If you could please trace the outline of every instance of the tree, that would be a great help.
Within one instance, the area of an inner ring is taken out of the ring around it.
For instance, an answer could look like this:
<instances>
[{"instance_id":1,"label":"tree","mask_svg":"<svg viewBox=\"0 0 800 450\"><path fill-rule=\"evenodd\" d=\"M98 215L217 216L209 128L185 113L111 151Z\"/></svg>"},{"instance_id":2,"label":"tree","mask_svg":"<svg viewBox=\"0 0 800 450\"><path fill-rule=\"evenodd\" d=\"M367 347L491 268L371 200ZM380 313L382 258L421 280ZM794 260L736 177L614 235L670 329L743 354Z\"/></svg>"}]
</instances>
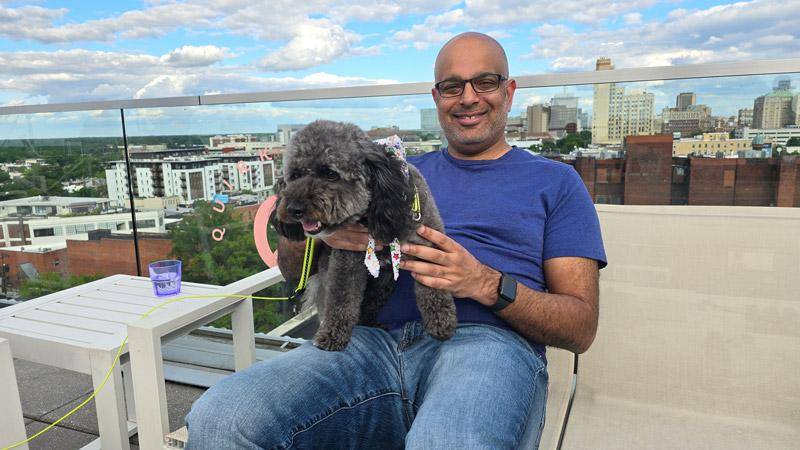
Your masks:
<instances>
[{"instance_id":1,"label":"tree","mask_svg":"<svg viewBox=\"0 0 800 450\"><path fill-rule=\"evenodd\" d=\"M215 211L212 204L204 201L194 202L195 213L187 216L174 228L169 231L173 246L171 256L182 261L182 280L219 285L226 285L267 269L257 252L253 235L252 223L246 222L228 206L221 212ZM287 319L292 309L288 302L282 302L280 308L276 308L275 301L254 300L254 315L256 331L269 331ZM283 297L286 287L279 284L253 294L257 296L274 297ZM215 326L230 326L230 319L224 318L214 323ZM225 232L218 242L211 236L215 229ZM270 236L271 244L274 249L277 236L273 231Z\"/></svg>"},{"instance_id":2,"label":"tree","mask_svg":"<svg viewBox=\"0 0 800 450\"><path fill-rule=\"evenodd\" d=\"M800 146L800 137L792 137L787 141L786 146L789 147L793 147Z\"/></svg>"},{"instance_id":3,"label":"tree","mask_svg":"<svg viewBox=\"0 0 800 450\"><path fill-rule=\"evenodd\" d=\"M94 275L74 276L63 277L62 275L56 272L47 272L41 274L35 279L28 279L23 282L20 288L20 297L27 299L31 299L57 292L102 278L104 276L99 274Z\"/></svg>"}]
</instances>

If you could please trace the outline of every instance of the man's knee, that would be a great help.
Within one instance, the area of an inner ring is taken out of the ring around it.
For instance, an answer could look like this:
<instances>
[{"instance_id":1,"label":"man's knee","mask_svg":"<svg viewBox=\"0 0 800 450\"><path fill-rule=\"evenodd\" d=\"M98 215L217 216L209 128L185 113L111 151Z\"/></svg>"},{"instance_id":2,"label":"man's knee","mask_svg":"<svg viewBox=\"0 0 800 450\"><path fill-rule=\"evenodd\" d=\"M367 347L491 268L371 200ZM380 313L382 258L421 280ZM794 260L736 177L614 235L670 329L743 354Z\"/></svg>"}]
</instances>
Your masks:
<instances>
[{"instance_id":1,"label":"man's knee","mask_svg":"<svg viewBox=\"0 0 800 450\"><path fill-rule=\"evenodd\" d=\"M414 424L406 437L405 444L405 449L434 450L443 449L485 450L514 449L519 439L515 436L502 436L482 430L470 429L454 429L446 430L436 427L427 427Z\"/></svg>"}]
</instances>

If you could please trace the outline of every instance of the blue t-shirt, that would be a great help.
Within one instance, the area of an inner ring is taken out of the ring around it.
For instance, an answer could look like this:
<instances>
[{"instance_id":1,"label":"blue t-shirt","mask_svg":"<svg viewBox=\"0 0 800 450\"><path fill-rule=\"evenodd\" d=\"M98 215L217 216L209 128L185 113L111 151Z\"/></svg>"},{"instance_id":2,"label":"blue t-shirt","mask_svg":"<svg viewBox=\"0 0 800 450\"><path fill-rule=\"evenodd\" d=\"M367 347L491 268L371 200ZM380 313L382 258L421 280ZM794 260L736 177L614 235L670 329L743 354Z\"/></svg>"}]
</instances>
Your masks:
<instances>
[{"instance_id":1,"label":"blue t-shirt","mask_svg":"<svg viewBox=\"0 0 800 450\"><path fill-rule=\"evenodd\" d=\"M529 288L544 292L546 287L543 271L543 260L556 257L584 257L598 260L600 268L607 266L597 213L588 192L579 175L572 167L514 147L497 160L462 160L454 158L444 149L408 159L426 179L445 225L445 233L461 245L482 263L496 270L507 273ZM406 321L421 320L413 289L413 279L407 271L402 271L389 302L379 312L377 320L390 328L402 326ZM473 299L456 299L458 321L484 323L509 328L508 324L483 305Z\"/></svg>"}]
</instances>

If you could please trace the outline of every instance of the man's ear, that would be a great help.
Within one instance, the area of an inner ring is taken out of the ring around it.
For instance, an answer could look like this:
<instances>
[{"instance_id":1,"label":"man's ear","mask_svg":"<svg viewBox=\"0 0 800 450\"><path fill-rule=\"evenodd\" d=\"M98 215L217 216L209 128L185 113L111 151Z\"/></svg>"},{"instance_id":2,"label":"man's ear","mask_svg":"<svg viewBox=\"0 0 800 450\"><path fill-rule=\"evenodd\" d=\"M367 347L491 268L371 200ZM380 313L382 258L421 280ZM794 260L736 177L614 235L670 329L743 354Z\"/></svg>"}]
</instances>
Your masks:
<instances>
[{"instance_id":1,"label":"man's ear","mask_svg":"<svg viewBox=\"0 0 800 450\"><path fill-rule=\"evenodd\" d=\"M410 207L411 201L411 189L404 173L404 162L387 154L383 146L374 145L374 151L366 151L366 163L371 177L370 181L371 199L367 213L367 227L371 236L382 242L389 242L400 235L408 226L411 219Z\"/></svg>"},{"instance_id":2,"label":"man's ear","mask_svg":"<svg viewBox=\"0 0 800 450\"><path fill-rule=\"evenodd\" d=\"M508 80L507 81L506 89L508 102L507 109L507 114L511 110L513 102L513 98L516 88L516 82L513 78Z\"/></svg>"}]
</instances>

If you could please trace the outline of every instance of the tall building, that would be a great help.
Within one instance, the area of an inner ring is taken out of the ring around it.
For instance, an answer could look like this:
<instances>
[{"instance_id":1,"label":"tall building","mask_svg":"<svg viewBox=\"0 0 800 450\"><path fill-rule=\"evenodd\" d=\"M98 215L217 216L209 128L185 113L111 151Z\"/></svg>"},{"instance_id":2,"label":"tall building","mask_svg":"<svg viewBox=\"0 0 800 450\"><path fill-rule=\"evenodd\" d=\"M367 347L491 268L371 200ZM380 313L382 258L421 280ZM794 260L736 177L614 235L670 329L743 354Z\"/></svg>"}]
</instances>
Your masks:
<instances>
[{"instance_id":1,"label":"tall building","mask_svg":"<svg viewBox=\"0 0 800 450\"><path fill-rule=\"evenodd\" d=\"M235 135L219 135L209 138L209 150L227 152L241 150L239 151L257 152L281 145L274 141L275 137L273 134L268 136L274 140L267 140L270 138L264 138L247 134L237 134Z\"/></svg>"},{"instance_id":2,"label":"tall building","mask_svg":"<svg viewBox=\"0 0 800 450\"><path fill-rule=\"evenodd\" d=\"M671 134L679 131L682 136L689 135L699 131L705 131L712 128L711 117L711 108L705 105L689 105L687 109L673 108L664 108L662 111L662 125L660 129L660 133Z\"/></svg>"},{"instance_id":3,"label":"tall building","mask_svg":"<svg viewBox=\"0 0 800 450\"><path fill-rule=\"evenodd\" d=\"M435 131L437 132L441 130L438 120L438 116L436 108L424 108L420 110L420 129L423 131Z\"/></svg>"},{"instance_id":4,"label":"tall building","mask_svg":"<svg viewBox=\"0 0 800 450\"><path fill-rule=\"evenodd\" d=\"M281 124L277 126L278 132L278 140L281 144L288 145L295 133L301 129L306 125L304 124Z\"/></svg>"},{"instance_id":5,"label":"tall building","mask_svg":"<svg viewBox=\"0 0 800 450\"><path fill-rule=\"evenodd\" d=\"M791 107L791 112L793 116L793 121L795 125L800 125L800 95L796 95L792 98Z\"/></svg>"},{"instance_id":6,"label":"tall building","mask_svg":"<svg viewBox=\"0 0 800 450\"><path fill-rule=\"evenodd\" d=\"M787 125L794 125L797 121L792 107L795 95L788 80L781 80L776 88L772 92L755 99L753 111L753 127L756 128L766 129L781 128Z\"/></svg>"},{"instance_id":7,"label":"tall building","mask_svg":"<svg viewBox=\"0 0 800 450\"><path fill-rule=\"evenodd\" d=\"M757 98L754 102L753 115L753 128L768 129L781 128L787 125L795 123L791 108L792 104L792 96L775 92Z\"/></svg>"},{"instance_id":8,"label":"tall building","mask_svg":"<svg viewBox=\"0 0 800 450\"><path fill-rule=\"evenodd\" d=\"M612 92L610 114L608 129L608 139L613 143L621 143L627 136L653 135L654 109L654 94L648 93L643 90L628 94L624 94L624 88L615 88Z\"/></svg>"},{"instance_id":9,"label":"tall building","mask_svg":"<svg viewBox=\"0 0 800 450\"><path fill-rule=\"evenodd\" d=\"M617 89L614 83L602 83L600 84L595 84L593 90L593 109L591 129L592 133L592 143L597 144L610 144L612 142L609 136L609 126L612 92ZM610 58L598 58L596 62L596 71L607 70L613 70L614 66L611 62Z\"/></svg>"},{"instance_id":10,"label":"tall building","mask_svg":"<svg viewBox=\"0 0 800 450\"><path fill-rule=\"evenodd\" d=\"M791 81L790 79L782 79L778 80L777 85L774 90L792 90Z\"/></svg>"},{"instance_id":11,"label":"tall building","mask_svg":"<svg viewBox=\"0 0 800 450\"><path fill-rule=\"evenodd\" d=\"M691 92L686 93L681 93L677 95L676 102L676 107L678 110L685 111L691 106L696 104L696 94Z\"/></svg>"},{"instance_id":12,"label":"tall building","mask_svg":"<svg viewBox=\"0 0 800 450\"><path fill-rule=\"evenodd\" d=\"M232 152L213 157L194 157L155 159L131 159L131 165L134 197L141 198L168 197L176 196L180 198L179 203L187 206L198 200L211 200L215 194L230 190L235 191L249 190L255 193L266 192L274 186L274 163L270 160L262 160L257 154L238 152ZM114 161L112 167L106 170L108 196L118 207L127 204L129 196L126 175L125 161Z\"/></svg>"},{"instance_id":13,"label":"tall building","mask_svg":"<svg viewBox=\"0 0 800 450\"><path fill-rule=\"evenodd\" d=\"M527 137L547 135L550 118L550 108L541 104L527 106L526 117L526 123L525 126Z\"/></svg>"},{"instance_id":14,"label":"tall building","mask_svg":"<svg viewBox=\"0 0 800 450\"><path fill-rule=\"evenodd\" d=\"M753 109L749 108L743 108L738 110L738 115L737 124L739 128L746 127L752 127L753 123Z\"/></svg>"},{"instance_id":15,"label":"tall building","mask_svg":"<svg viewBox=\"0 0 800 450\"><path fill-rule=\"evenodd\" d=\"M580 130L580 122L579 115L581 112L578 106L578 97L565 94L554 96L551 100L549 129L562 135L568 124L572 123Z\"/></svg>"}]
</instances>

